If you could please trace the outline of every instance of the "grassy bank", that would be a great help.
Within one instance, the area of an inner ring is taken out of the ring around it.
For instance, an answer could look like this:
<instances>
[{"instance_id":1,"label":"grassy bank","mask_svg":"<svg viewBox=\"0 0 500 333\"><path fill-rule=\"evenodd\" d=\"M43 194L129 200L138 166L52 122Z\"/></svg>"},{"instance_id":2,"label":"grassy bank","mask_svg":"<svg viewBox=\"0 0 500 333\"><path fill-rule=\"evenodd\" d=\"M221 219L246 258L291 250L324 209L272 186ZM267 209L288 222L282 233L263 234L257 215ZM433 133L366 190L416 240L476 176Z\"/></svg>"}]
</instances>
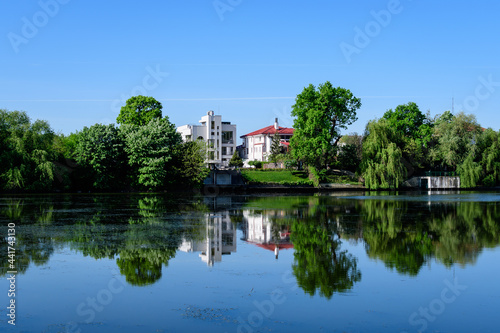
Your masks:
<instances>
[{"instance_id":1,"label":"grassy bank","mask_svg":"<svg viewBox=\"0 0 500 333\"><path fill-rule=\"evenodd\" d=\"M293 185L313 185L312 181L308 179L308 174L304 171L278 170L271 170L249 169L242 169L241 173L244 179L250 184L270 184Z\"/></svg>"}]
</instances>

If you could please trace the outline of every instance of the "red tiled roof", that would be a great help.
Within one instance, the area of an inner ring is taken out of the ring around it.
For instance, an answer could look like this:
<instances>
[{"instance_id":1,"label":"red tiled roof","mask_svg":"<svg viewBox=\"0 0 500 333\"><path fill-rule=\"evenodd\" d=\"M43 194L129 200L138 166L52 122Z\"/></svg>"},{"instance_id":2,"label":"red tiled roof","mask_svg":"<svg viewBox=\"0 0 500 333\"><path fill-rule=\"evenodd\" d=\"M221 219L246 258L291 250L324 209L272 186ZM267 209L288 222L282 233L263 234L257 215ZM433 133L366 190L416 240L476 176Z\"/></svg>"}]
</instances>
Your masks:
<instances>
[{"instance_id":1,"label":"red tiled roof","mask_svg":"<svg viewBox=\"0 0 500 333\"><path fill-rule=\"evenodd\" d=\"M266 127L242 136L240 137L243 138L248 136L252 136L266 134L273 134L277 131L276 130L273 125L271 125ZM292 128L288 128L278 126L278 133L281 135L293 135L294 129Z\"/></svg>"}]
</instances>

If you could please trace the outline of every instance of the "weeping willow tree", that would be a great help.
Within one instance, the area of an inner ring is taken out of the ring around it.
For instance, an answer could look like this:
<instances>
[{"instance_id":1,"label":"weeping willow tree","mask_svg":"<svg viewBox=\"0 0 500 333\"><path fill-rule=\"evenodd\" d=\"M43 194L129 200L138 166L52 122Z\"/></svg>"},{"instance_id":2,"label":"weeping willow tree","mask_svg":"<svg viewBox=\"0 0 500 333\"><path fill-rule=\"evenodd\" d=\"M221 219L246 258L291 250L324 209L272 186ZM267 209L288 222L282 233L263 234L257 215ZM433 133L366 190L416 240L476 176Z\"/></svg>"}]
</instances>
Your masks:
<instances>
[{"instance_id":1,"label":"weeping willow tree","mask_svg":"<svg viewBox=\"0 0 500 333\"><path fill-rule=\"evenodd\" d=\"M482 171L480 164L474 161L474 153L470 152L464 161L457 169L460 175L460 186L463 188L471 188L476 186L480 178Z\"/></svg>"},{"instance_id":2,"label":"weeping willow tree","mask_svg":"<svg viewBox=\"0 0 500 333\"><path fill-rule=\"evenodd\" d=\"M55 135L48 122L41 120L37 120L32 122L25 112L17 111L0 110L0 127L1 131L0 138L0 189L13 190L26 190L30 191L49 190L53 188L55 177L54 161L58 160L58 155L53 148L53 143Z\"/></svg>"},{"instance_id":3,"label":"weeping willow tree","mask_svg":"<svg viewBox=\"0 0 500 333\"><path fill-rule=\"evenodd\" d=\"M483 180L483 184L488 186L492 186L499 182L500 182L500 132L498 133L491 129L487 129L483 134L483 139L481 143L484 148L482 154L482 158L481 163L483 167L483 170L486 176Z\"/></svg>"},{"instance_id":4,"label":"weeping willow tree","mask_svg":"<svg viewBox=\"0 0 500 333\"><path fill-rule=\"evenodd\" d=\"M406 168L403 163L403 158L401 149L394 143L396 135L384 118L377 121L372 121L367 124L366 137L363 147L362 171L365 182L365 186L370 189L394 189L399 187L402 183L407 173Z\"/></svg>"}]
</instances>

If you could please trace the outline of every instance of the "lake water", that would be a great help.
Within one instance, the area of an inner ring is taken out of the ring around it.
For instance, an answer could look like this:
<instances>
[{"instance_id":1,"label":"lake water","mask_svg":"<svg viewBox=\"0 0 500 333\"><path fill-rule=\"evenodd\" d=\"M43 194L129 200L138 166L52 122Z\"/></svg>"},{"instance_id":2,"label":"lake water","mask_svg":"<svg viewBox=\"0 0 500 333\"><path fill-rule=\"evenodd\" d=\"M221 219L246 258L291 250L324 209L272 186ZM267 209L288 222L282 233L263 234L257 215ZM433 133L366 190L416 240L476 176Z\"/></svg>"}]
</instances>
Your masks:
<instances>
[{"instance_id":1,"label":"lake water","mask_svg":"<svg viewBox=\"0 0 500 333\"><path fill-rule=\"evenodd\" d=\"M0 331L11 332L382 332L498 332L500 239L500 193L449 192L417 193L358 193L297 196L177 196L146 194L52 195L0 196L0 224L2 229L0 285Z\"/></svg>"}]
</instances>

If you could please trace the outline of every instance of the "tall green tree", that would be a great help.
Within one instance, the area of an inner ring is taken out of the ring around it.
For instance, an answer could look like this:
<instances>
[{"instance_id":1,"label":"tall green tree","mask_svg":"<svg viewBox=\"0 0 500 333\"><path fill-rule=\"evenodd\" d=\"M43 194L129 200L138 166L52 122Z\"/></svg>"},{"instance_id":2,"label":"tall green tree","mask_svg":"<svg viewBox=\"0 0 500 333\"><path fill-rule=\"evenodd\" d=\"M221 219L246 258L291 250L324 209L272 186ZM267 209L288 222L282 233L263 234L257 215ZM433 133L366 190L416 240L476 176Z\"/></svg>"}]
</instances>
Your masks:
<instances>
[{"instance_id":1,"label":"tall green tree","mask_svg":"<svg viewBox=\"0 0 500 333\"><path fill-rule=\"evenodd\" d=\"M365 186L371 189L376 189L380 188L387 189L394 189L399 187L402 183L407 174L407 170L403 162L402 150L394 143L399 141L398 135L389 124L386 119L379 119L381 120L369 122L367 126L363 148L362 173L365 180Z\"/></svg>"},{"instance_id":2,"label":"tall green tree","mask_svg":"<svg viewBox=\"0 0 500 333\"><path fill-rule=\"evenodd\" d=\"M95 189L106 189L117 188L124 185L124 181L126 177L126 168L127 164L124 146L124 141L120 132L113 124L108 125L96 124L89 128L85 127L79 134L77 144L75 150L75 159L79 165L85 168L86 172L86 177Z\"/></svg>"},{"instance_id":3,"label":"tall green tree","mask_svg":"<svg viewBox=\"0 0 500 333\"><path fill-rule=\"evenodd\" d=\"M0 135L2 138L0 145L0 187L9 190L24 190L33 191L50 190L54 187L55 173L54 162L58 157L53 148L54 133L47 121L41 120L37 120L32 123L25 112L15 111L0 110L0 128L4 129Z\"/></svg>"},{"instance_id":4,"label":"tall green tree","mask_svg":"<svg viewBox=\"0 0 500 333\"><path fill-rule=\"evenodd\" d=\"M149 123L143 126L126 125L119 127L123 132L125 139L125 150L127 154L129 165L133 167L133 171L136 176L135 180L137 184L149 190L158 190L165 187L169 180L173 180L174 176L174 171L171 165L173 159L178 145L182 142L181 136L176 130L174 124L170 123L168 117L152 119Z\"/></svg>"},{"instance_id":5,"label":"tall green tree","mask_svg":"<svg viewBox=\"0 0 500 333\"><path fill-rule=\"evenodd\" d=\"M270 150L270 152L268 160L276 165L279 158L281 154L280 137L279 133L280 132L276 131L272 139Z\"/></svg>"},{"instance_id":6,"label":"tall green tree","mask_svg":"<svg viewBox=\"0 0 500 333\"><path fill-rule=\"evenodd\" d=\"M206 163L207 155L207 144L202 140L184 142L178 145L175 154L173 164L173 172L177 175L175 178L177 183L182 186L200 187L210 171Z\"/></svg>"},{"instance_id":7,"label":"tall green tree","mask_svg":"<svg viewBox=\"0 0 500 333\"><path fill-rule=\"evenodd\" d=\"M464 162L471 150L475 150L478 138L482 131L474 115L468 115L462 112L454 116L450 116L449 112L444 114L436 120L436 125L434 126L433 135L435 142L430 151L430 156L433 162L436 167L445 168L455 170L458 166Z\"/></svg>"},{"instance_id":8,"label":"tall green tree","mask_svg":"<svg viewBox=\"0 0 500 333\"><path fill-rule=\"evenodd\" d=\"M162 104L158 101L152 97L148 97L140 95L129 98L126 102L126 105L122 107L116 121L119 124L125 124L136 125L140 126L148 124L152 119L160 119L162 116Z\"/></svg>"},{"instance_id":9,"label":"tall green tree","mask_svg":"<svg viewBox=\"0 0 500 333\"><path fill-rule=\"evenodd\" d=\"M383 119L386 119L388 124L394 130L396 142L394 142L401 150L404 158L412 168L422 168L428 166L428 148L432 138L432 119L422 113L416 103L410 101L409 103L397 106L394 111L389 109L383 116Z\"/></svg>"},{"instance_id":10,"label":"tall green tree","mask_svg":"<svg viewBox=\"0 0 500 333\"><path fill-rule=\"evenodd\" d=\"M297 97L291 113L295 118L294 123L295 132L290 141L291 153L294 158L314 167L317 169L326 169L329 165L333 163L334 156L336 155L337 143L342 136L341 131L347 129L347 126L357 120L356 114L356 110L361 107L361 103L360 99L355 97L349 90L341 87L334 88L331 83L327 81L323 84L319 84L318 89L311 84L302 91Z\"/></svg>"},{"instance_id":11,"label":"tall green tree","mask_svg":"<svg viewBox=\"0 0 500 333\"><path fill-rule=\"evenodd\" d=\"M413 102L409 102L409 103L397 106L394 111L391 109L386 112L383 116L384 119L387 119L389 126L393 128L398 135L399 138L404 138L421 139L428 142L430 139L429 133L421 133L422 131L421 127L424 125L430 125L426 121L426 117L420 110L417 104ZM424 138L422 138L422 134L426 134Z\"/></svg>"},{"instance_id":12,"label":"tall green tree","mask_svg":"<svg viewBox=\"0 0 500 333\"><path fill-rule=\"evenodd\" d=\"M479 144L482 158L480 162L483 168L484 172L486 176L482 183L485 185L494 185L500 182L500 131L496 132L490 128L484 131L480 138Z\"/></svg>"}]
</instances>

